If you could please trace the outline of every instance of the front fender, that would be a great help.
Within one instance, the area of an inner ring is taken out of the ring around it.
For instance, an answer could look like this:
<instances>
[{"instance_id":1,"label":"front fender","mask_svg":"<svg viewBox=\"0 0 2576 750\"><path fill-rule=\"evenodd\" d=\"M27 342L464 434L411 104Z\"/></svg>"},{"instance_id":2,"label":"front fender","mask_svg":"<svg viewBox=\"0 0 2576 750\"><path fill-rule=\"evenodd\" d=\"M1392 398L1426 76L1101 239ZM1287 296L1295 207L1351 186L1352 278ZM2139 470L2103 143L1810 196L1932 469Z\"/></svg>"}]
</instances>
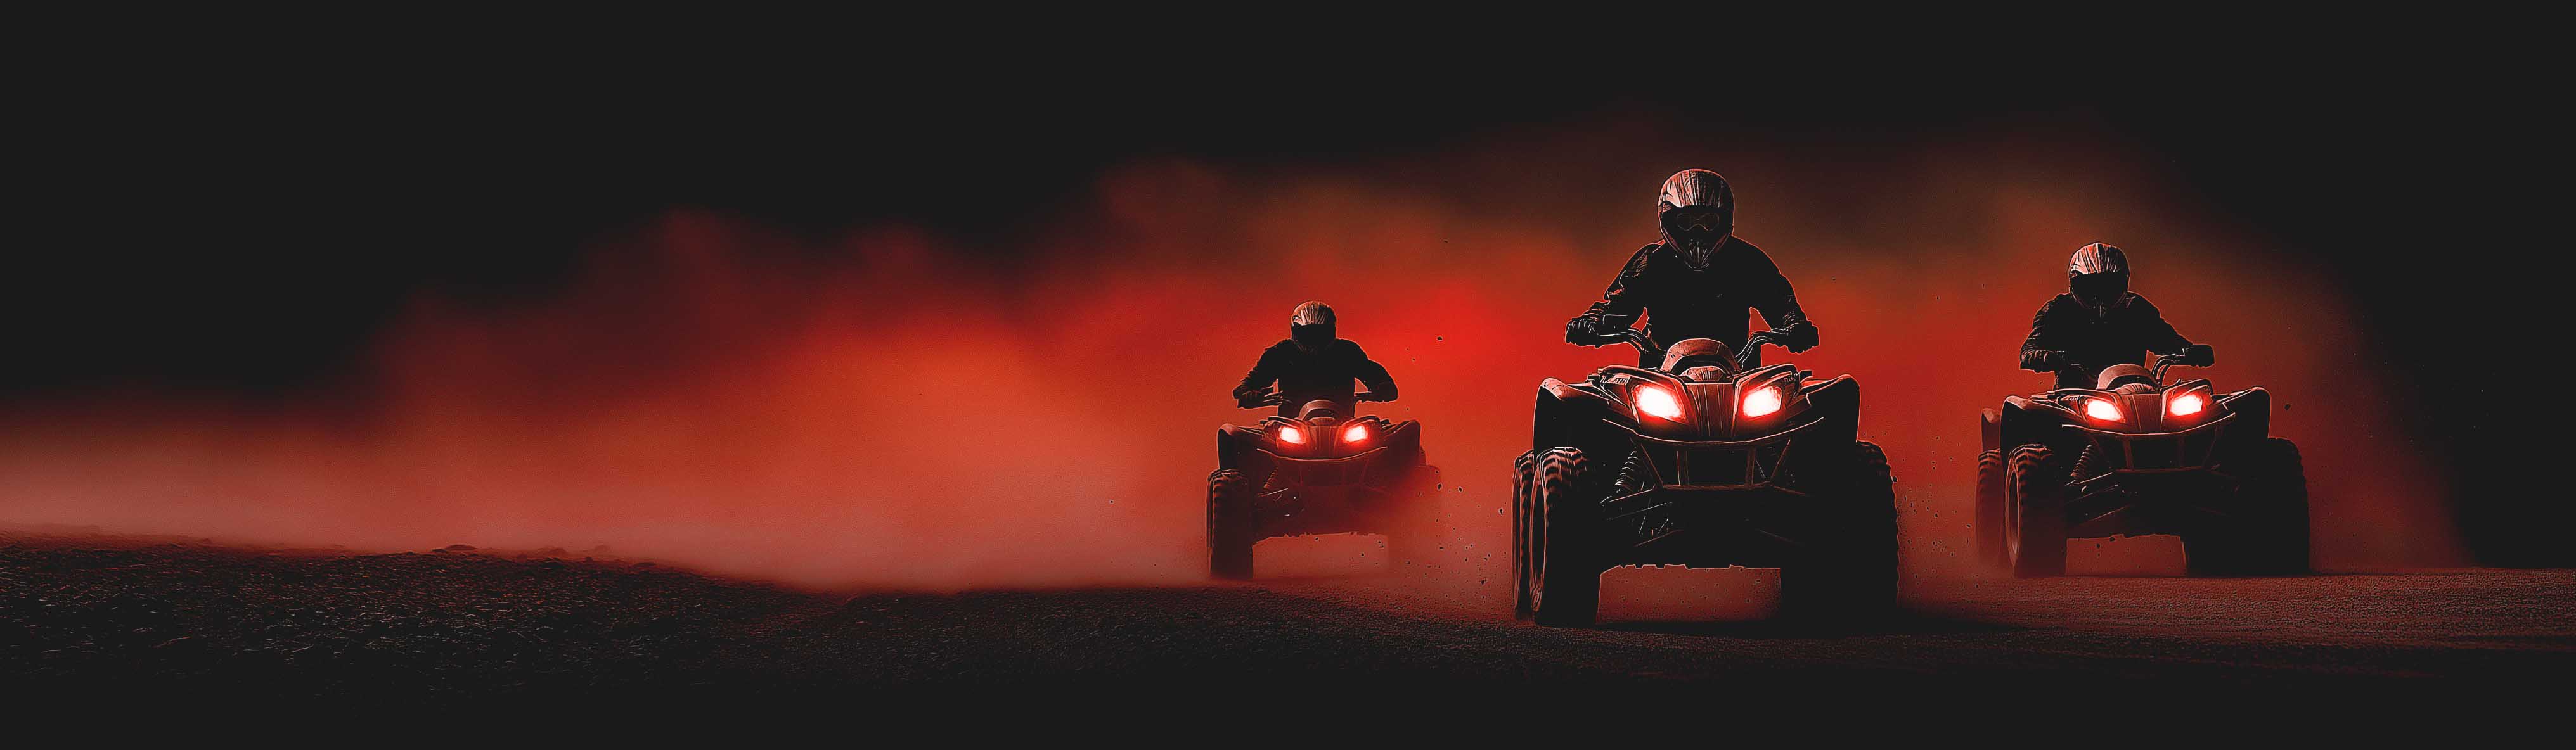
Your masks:
<instances>
[{"instance_id":1,"label":"front fender","mask_svg":"<svg viewBox=\"0 0 2576 750\"><path fill-rule=\"evenodd\" d=\"M1612 425L1628 423L1625 407L1606 397L1550 377L1543 381L1537 395L1532 434L1532 450L1543 451L1557 447L1578 447L1591 451L1600 450L1605 441L1618 440L1621 433Z\"/></svg>"}]
</instances>

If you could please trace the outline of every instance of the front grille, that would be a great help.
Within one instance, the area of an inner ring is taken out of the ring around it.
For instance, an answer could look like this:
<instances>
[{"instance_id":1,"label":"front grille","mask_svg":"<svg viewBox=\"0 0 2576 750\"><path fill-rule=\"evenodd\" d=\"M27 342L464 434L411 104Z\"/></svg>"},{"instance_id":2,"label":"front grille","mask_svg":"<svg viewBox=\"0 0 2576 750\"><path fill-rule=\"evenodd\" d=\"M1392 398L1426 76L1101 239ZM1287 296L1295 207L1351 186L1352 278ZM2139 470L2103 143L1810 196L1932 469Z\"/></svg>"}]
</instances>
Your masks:
<instances>
[{"instance_id":1,"label":"front grille","mask_svg":"<svg viewBox=\"0 0 2576 750\"><path fill-rule=\"evenodd\" d=\"M1773 478L1783 446L1778 442L1749 447L1716 447L1647 442L1642 445L1645 456L1653 466L1658 482L1665 486L1711 487L1739 487L1763 483Z\"/></svg>"},{"instance_id":2,"label":"front grille","mask_svg":"<svg viewBox=\"0 0 2576 750\"><path fill-rule=\"evenodd\" d=\"M1748 464L1749 451L1738 449L1710 448L1692 448L1682 452L1683 458L1679 473L1682 485L1741 485L1750 483L1752 474Z\"/></svg>"},{"instance_id":3,"label":"front grille","mask_svg":"<svg viewBox=\"0 0 2576 750\"><path fill-rule=\"evenodd\" d=\"M1269 486L1276 487L1300 486L1314 488L1367 484L1372 475L1373 466L1384 460L1393 460L1384 451L1373 451L1355 456L1327 459L1275 458L1275 471Z\"/></svg>"},{"instance_id":4,"label":"front grille","mask_svg":"<svg viewBox=\"0 0 2576 750\"><path fill-rule=\"evenodd\" d=\"M2179 432L2140 435L2088 429L2094 441L2094 462L2086 470L2091 473L2121 470L2146 471L2168 471L2202 469L2212 466L2214 450L2232 416Z\"/></svg>"}]
</instances>

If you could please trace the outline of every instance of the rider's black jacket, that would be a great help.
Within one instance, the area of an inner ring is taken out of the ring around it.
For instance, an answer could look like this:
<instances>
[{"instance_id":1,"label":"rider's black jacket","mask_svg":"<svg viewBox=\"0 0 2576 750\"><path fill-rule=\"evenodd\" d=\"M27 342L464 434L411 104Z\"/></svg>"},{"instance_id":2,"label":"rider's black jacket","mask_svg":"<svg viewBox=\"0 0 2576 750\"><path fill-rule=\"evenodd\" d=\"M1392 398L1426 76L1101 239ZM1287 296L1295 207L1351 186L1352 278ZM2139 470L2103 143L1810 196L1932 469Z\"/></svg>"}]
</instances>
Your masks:
<instances>
[{"instance_id":1,"label":"rider's black jacket","mask_svg":"<svg viewBox=\"0 0 2576 750\"><path fill-rule=\"evenodd\" d=\"M1375 400L1390 401L1396 397L1396 386L1386 368L1370 359L1355 342L1345 339L1337 339L1312 354L1298 347L1293 340L1283 340L1263 351L1255 365L1234 390L1237 399L1264 392L1275 382L1286 401L1278 406L1278 415L1294 417L1303 404L1315 400L1331 400L1344 405L1346 411L1354 402L1353 380L1366 385Z\"/></svg>"},{"instance_id":2,"label":"rider's black jacket","mask_svg":"<svg viewBox=\"0 0 2576 750\"><path fill-rule=\"evenodd\" d=\"M2140 295L2128 294L2126 304L2112 309L2107 315L2097 315L2069 294L2059 294L2037 312L2021 352L2022 368L2057 375L2057 388L2092 388L2100 370L2121 363L2141 364L2147 351L2163 354L2177 353L2193 345L2163 319L2159 310Z\"/></svg>"},{"instance_id":3,"label":"rider's black jacket","mask_svg":"<svg viewBox=\"0 0 2576 750\"><path fill-rule=\"evenodd\" d=\"M1741 350L1748 336L1749 309L1758 310L1774 328L1788 328L1805 319L1790 284L1762 249L1730 235L1714 250L1708 267L1697 271L1686 266L1679 255L1660 242L1644 246L1627 263L1605 291L1604 300L1591 305L1585 316L1630 316L1647 312L1646 334L1660 348L1689 338L1710 338L1726 343L1731 350Z\"/></svg>"}]
</instances>

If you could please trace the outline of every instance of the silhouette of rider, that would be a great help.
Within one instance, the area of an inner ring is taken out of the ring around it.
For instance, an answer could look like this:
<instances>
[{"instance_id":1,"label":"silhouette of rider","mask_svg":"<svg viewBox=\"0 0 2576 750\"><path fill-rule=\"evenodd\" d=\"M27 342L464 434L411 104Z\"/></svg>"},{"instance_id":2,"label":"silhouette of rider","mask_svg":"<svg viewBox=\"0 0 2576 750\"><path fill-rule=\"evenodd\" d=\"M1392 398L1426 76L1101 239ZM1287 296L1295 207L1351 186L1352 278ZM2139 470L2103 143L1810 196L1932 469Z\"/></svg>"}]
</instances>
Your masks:
<instances>
[{"instance_id":1,"label":"silhouette of rider","mask_svg":"<svg viewBox=\"0 0 2576 750\"><path fill-rule=\"evenodd\" d=\"M2102 369L2121 363L2141 364L2146 352L2182 355L2182 365L2206 366L2214 362L2214 350L2209 345L2193 344L2179 334L2144 297L2128 291L2131 267L2122 249L2099 242L2084 246L2075 252L2069 266L2069 292L2050 299L2036 314L2020 355L2021 368L2056 375L2056 388L2093 388Z\"/></svg>"},{"instance_id":2,"label":"silhouette of rider","mask_svg":"<svg viewBox=\"0 0 2576 750\"><path fill-rule=\"evenodd\" d=\"M1622 323L1604 318L1632 319L1641 312L1647 316L1646 335L1660 349L1689 338L1713 338L1740 352L1746 340L1750 310L1758 310L1769 324L1790 334L1784 345L1798 353L1818 345L1818 331L1798 306L1791 285L1761 249L1733 235L1735 202L1727 182L1712 170L1692 169L1673 174L1662 186L1657 208L1663 237L1637 251L1610 284L1603 299L1566 324L1567 342L1590 345ZM1658 359L1641 354L1640 367L1656 367Z\"/></svg>"},{"instance_id":3,"label":"silhouette of rider","mask_svg":"<svg viewBox=\"0 0 2576 750\"><path fill-rule=\"evenodd\" d=\"M1352 416L1356 401L1393 401L1397 395L1396 385L1385 367L1371 360L1356 343L1336 337L1334 312L1321 301L1307 301L1294 308L1290 325L1290 337L1267 348L1232 393L1245 408L1257 408L1275 383L1280 399L1276 414L1294 418L1305 403L1316 400L1335 401L1343 418ZM1366 385L1369 391L1354 394L1353 381Z\"/></svg>"}]
</instances>

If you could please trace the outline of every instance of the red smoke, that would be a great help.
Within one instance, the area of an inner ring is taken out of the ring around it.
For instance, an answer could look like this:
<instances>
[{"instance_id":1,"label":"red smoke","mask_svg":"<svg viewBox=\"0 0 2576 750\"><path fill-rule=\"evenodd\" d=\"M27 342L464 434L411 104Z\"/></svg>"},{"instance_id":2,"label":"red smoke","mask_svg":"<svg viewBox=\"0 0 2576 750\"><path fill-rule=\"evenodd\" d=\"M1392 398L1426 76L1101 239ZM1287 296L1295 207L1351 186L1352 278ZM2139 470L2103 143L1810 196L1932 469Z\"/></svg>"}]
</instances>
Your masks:
<instances>
[{"instance_id":1,"label":"red smoke","mask_svg":"<svg viewBox=\"0 0 2576 750\"><path fill-rule=\"evenodd\" d=\"M1341 313L1341 330L1391 369L1406 396L1380 413L1423 421L1431 459L1445 468L1452 555L1438 565L1497 603L1507 595L1508 465L1525 444L1530 402L1541 377L1574 378L1630 354L1562 345L1561 328L1653 232L1651 198L1660 178L1683 166L1715 167L1736 183L1742 235L1770 251L1823 331L1824 346L1795 361L1863 382L1863 435L1887 447L1900 482L1909 566L1924 573L1964 567L1977 409L2046 381L2013 365L2032 310L2062 288L2066 253L2097 239L2131 250L2137 283L2187 336L2216 346L2221 365L2203 372L2225 390L2263 384L2283 407L2274 428L2303 444L2314 491L2320 562L2328 566L2443 563L2459 558L2440 485L2393 427L2370 333L2357 328L2329 280L2207 210L2136 156L2100 145L1961 143L1935 151L1796 145L1722 152L1649 127L1523 133L1384 164L1259 168L1167 161L1116 168L1016 248L968 248L899 228L868 228L823 245L722 215L682 211L631 235L598 238L582 280L551 301L494 307L425 299L381 336L374 382L294 409L251 412L148 406L59 411L12 426L0 464L0 520L361 548L416 549L458 542L507 548L592 547L805 583L932 587L1194 581L1202 577L1200 502L1217 423L1250 417L1224 395L1301 299L1326 299Z\"/></svg>"}]
</instances>

